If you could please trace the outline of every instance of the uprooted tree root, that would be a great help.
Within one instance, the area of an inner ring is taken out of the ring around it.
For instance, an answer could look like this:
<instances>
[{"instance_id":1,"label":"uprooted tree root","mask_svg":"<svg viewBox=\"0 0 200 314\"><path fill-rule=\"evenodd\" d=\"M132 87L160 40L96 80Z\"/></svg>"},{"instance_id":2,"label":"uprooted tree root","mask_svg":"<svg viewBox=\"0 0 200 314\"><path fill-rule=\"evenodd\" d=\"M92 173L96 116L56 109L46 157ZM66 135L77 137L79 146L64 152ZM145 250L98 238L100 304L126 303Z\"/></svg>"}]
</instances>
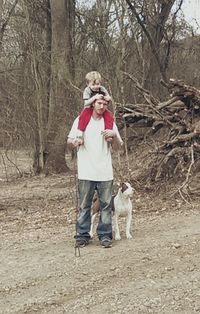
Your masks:
<instances>
[{"instance_id":1,"label":"uprooted tree root","mask_svg":"<svg viewBox=\"0 0 200 314\"><path fill-rule=\"evenodd\" d=\"M124 105L116 104L116 118L119 128L123 129L125 128L129 130L127 139L129 150L132 146L137 147L138 141L147 147L149 147L148 152L143 154L143 166L137 180L144 181L146 186L154 182L166 182L170 180L176 184L176 192L186 201L190 200L190 194L198 194L200 190L200 182L195 178L199 178L200 161L200 91L193 87L186 85L181 81L171 79L169 83L161 82L169 90L170 98L164 102L160 102L151 95L148 91L143 89L137 80L130 75L125 73L128 78L132 80L136 88L144 98L144 104L128 104Z\"/></svg>"}]
</instances>

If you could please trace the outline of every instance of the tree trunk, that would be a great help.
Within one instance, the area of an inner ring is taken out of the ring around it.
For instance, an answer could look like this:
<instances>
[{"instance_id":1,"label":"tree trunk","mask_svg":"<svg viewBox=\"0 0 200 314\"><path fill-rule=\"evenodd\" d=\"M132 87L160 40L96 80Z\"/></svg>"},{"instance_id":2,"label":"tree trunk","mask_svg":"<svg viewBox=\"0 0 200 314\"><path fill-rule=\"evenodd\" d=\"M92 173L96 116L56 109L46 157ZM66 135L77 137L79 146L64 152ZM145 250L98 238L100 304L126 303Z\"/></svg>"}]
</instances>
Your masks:
<instances>
[{"instance_id":1,"label":"tree trunk","mask_svg":"<svg viewBox=\"0 0 200 314\"><path fill-rule=\"evenodd\" d=\"M6 28L13 13L18 2L18 0L15 0L12 4L11 2L11 6L6 15L7 16L3 16L5 15L5 11L3 14L3 8L4 4L3 0L0 0L0 53L2 49L2 45L4 34L6 30Z\"/></svg>"},{"instance_id":2,"label":"tree trunk","mask_svg":"<svg viewBox=\"0 0 200 314\"><path fill-rule=\"evenodd\" d=\"M60 1L50 0L51 11L52 31L51 54L51 77L50 88L49 111L47 131L47 143L45 153L46 160L44 168L46 173L55 173L66 172L69 170L65 160L65 153L67 132L73 111L75 107L75 98L71 89L69 82L73 81L74 70L73 51L73 41L74 15L74 1L70 0L58 0Z\"/></svg>"}]
</instances>

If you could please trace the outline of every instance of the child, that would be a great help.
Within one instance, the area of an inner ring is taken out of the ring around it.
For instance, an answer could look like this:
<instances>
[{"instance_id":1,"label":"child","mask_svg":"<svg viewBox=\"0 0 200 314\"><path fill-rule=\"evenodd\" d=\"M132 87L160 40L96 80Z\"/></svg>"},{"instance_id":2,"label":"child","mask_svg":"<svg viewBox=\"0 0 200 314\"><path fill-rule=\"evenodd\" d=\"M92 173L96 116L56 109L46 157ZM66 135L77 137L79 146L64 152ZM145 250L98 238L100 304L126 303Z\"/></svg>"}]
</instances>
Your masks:
<instances>
[{"instance_id":1,"label":"child","mask_svg":"<svg viewBox=\"0 0 200 314\"><path fill-rule=\"evenodd\" d=\"M103 97L106 101L110 101L112 99L111 98L108 92L105 87L100 84L101 82L101 76L99 72L93 71L88 73L87 74L85 78L86 78L87 86L84 91L83 93L84 107L80 114L78 128L79 132L78 133L78 137L80 140L80 144L83 144L83 133L85 130L91 118L93 110L92 109L92 105L95 100ZM103 116L104 117L105 129L113 129L114 118L112 113L110 111L106 110ZM107 138L106 140L110 142L113 138Z\"/></svg>"}]
</instances>

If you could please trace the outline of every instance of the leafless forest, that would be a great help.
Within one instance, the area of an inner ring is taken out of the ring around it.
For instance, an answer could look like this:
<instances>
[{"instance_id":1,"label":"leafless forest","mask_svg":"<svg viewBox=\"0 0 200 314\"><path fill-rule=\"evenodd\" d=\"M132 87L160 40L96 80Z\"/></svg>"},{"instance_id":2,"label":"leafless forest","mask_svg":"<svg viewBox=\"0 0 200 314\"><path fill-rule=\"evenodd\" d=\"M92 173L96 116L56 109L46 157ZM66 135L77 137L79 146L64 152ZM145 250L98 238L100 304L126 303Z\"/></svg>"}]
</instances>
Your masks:
<instances>
[{"instance_id":1,"label":"leafless forest","mask_svg":"<svg viewBox=\"0 0 200 314\"><path fill-rule=\"evenodd\" d=\"M10 152L22 150L29 152L32 159L31 171L33 175L69 172L69 166L66 162L66 137L73 119L82 107L82 91L85 86L85 75L88 71L97 70L102 74L103 82L114 99L112 107L126 145L124 153L126 162L123 167L126 169L130 153L143 144L144 157L143 164L137 177L131 178L132 165L128 164L128 177L137 181L143 187L145 182L167 181L177 177L181 178L178 190L182 197L189 196L189 183L194 172L198 177L199 167L199 118L200 80L199 75L200 37L186 21L182 12L183 0L157 1L139 1L109 0L92 2L68 0L58 1L41 0L31 1L6 1L0 0L1 13L0 36L0 84L1 124L0 131L1 163L8 162L16 167L18 175L23 176L23 170L18 168L16 161L11 158Z\"/></svg>"}]
</instances>

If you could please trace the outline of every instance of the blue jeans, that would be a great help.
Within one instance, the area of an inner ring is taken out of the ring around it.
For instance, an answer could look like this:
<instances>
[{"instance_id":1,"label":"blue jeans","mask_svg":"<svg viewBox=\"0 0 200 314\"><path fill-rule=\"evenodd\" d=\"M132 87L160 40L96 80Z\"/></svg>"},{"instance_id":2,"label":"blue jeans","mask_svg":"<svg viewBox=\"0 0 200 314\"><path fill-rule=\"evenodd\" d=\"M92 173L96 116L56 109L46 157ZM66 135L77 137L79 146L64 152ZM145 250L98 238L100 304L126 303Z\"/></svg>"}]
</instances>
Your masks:
<instances>
[{"instance_id":1,"label":"blue jeans","mask_svg":"<svg viewBox=\"0 0 200 314\"><path fill-rule=\"evenodd\" d=\"M105 237L112 239L112 214L111 201L112 195L113 181L99 181L79 180L78 184L80 207L77 221L76 230L77 233L76 238L78 239L83 238L89 241L90 237L89 233L91 225L91 209L93 197L96 189L99 198L100 204L100 216L97 228L97 233L99 240Z\"/></svg>"}]
</instances>

